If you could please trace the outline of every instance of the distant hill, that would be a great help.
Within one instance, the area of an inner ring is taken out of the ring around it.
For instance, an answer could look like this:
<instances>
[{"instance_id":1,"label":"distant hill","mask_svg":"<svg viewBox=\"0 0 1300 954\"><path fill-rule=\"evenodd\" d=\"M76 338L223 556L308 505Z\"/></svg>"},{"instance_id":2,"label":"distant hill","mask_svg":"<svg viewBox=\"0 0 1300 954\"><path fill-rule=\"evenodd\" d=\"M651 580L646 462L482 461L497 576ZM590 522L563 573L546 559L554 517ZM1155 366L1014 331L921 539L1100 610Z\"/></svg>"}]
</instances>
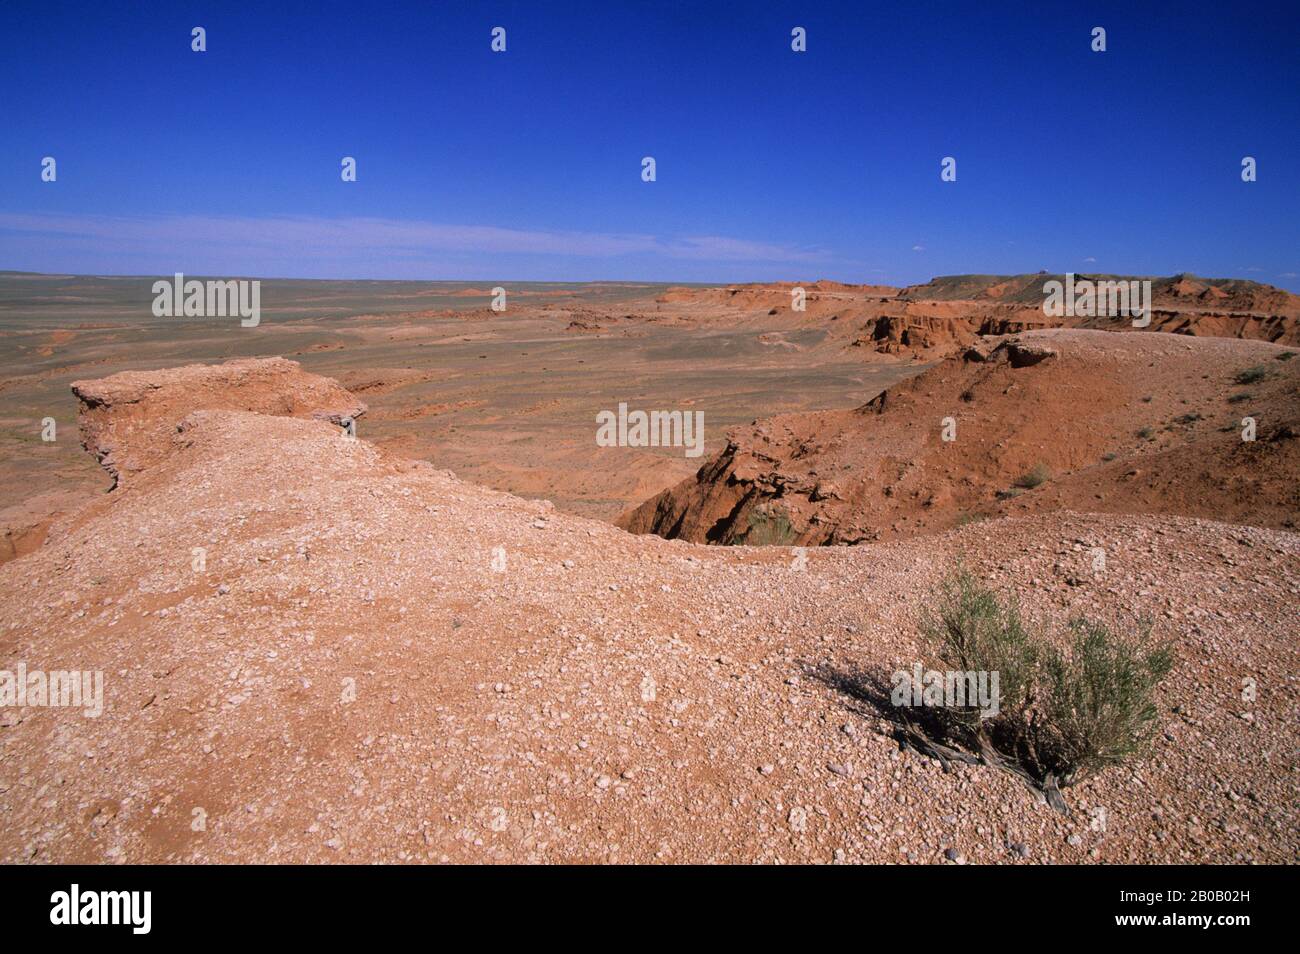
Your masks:
<instances>
[{"instance_id":1,"label":"distant hill","mask_svg":"<svg viewBox=\"0 0 1300 954\"><path fill-rule=\"evenodd\" d=\"M1203 278L1187 273L1166 277L1121 275L1094 273L1074 273L1075 281L1151 281L1154 304L1159 307L1187 309L1202 306L1207 310L1291 315L1300 313L1300 297L1271 285L1244 279L1222 278ZM1065 283L1065 274L1044 273L1016 275L957 275L936 277L927 283L903 288L899 298L917 301L979 301L1038 306L1045 299L1044 284L1053 280Z\"/></svg>"}]
</instances>

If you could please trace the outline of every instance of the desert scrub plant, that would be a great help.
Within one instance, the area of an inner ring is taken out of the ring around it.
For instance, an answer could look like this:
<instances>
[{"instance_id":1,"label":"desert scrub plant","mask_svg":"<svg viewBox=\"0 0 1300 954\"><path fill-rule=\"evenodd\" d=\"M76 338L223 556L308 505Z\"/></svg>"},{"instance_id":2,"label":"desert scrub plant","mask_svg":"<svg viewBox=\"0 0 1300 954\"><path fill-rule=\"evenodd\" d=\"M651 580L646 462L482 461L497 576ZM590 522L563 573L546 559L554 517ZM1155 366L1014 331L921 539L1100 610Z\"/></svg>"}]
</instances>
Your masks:
<instances>
[{"instance_id":1,"label":"desert scrub plant","mask_svg":"<svg viewBox=\"0 0 1300 954\"><path fill-rule=\"evenodd\" d=\"M756 508L749 513L745 533L732 542L748 545L764 546L769 545L792 545L798 536L785 512L778 508Z\"/></svg>"},{"instance_id":2,"label":"desert scrub plant","mask_svg":"<svg viewBox=\"0 0 1300 954\"><path fill-rule=\"evenodd\" d=\"M1136 431L1136 436L1144 440L1149 440L1153 439L1155 433L1153 428L1149 426L1145 426Z\"/></svg>"},{"instance_id":3,"label":"desert scrub plant","mask_svg":"<svg viewBox=\"0 0 1300 954\"><path fill-rule=\"evenodd\" d=\"M995 713L990 716L971 706L897 711L906 741L940 760L980 761L1018 775L1059 811L1067 811L1060 789L1074 785L1103 769L1142 754L1158 725L1155 689L1173 666L1172 649L1152 642L1150 624L1140 623L1136 637L1122 639L1103 623L1082 617L1071 620L1066 648L1025 624L1015 600L1004 600L960 566L944 578L921 617L920 627L933 655L950 671L999 673Z\"/></svg>"},{"instance_id":4,"label":"desert scrub plant","mask_svg":"<svg viewBox=\"0 0 1300 954\"><path fill-rule=\"evenodd\" d=\"M1250 393L1246 392L1240 392L1227 397L1227 403L1232 404L1240 403L1251 400L1254 396Z\"/></svg>"},{"instance_id":5,"label":"desert scrub plant","mask_svg":"<svg viewBox=\"0 0 1300 954\"><path fill-rule=\"evenodd\" d=\"M1044 464L1038 463L1032 469L1021 475L1014 482L1014 486L1024 489L1033 489L1041 485L1051 478L1050 472Z\"/></svg>"},{"instance_id":6,"label":"desert scrub plant","mask_svg":"<svg viewBox=\"0 0 1300 954\"><path fill-rule=\"evenodd\" d=\"M1281 361L1287 361L1292 359L1299 352L1293 351L1283 351L1276 355L1274 359Z\"/></svg>"},{"instance_id":7,"label":"desert scrub plant","mask_svg":"<svg viewBox=\"0 0 1300 954\"><path fill-rule=\"evenodd\" d=\"M1046 692L1043 705L1045 726L1053 736L1049 750L1053 769L1069 786L1102 769L1142 753L1155 730L1158 715L1153 692L1172 667L1173 653L1169 646L1153 644L1149 623L1142 625L1135 640L1120 640L1102 623L1078 617L1069 623L1073 638L1068 652L1053 647L1045 655Z\"/></svg>"},{"instance_id":8,"label":"desert scrub plant","mask_svg":"<svg viewBox=\"0 0 1300 954\"><path fill-rule=\"evenodd\" d=\"M1268 376L1268 370L1262 366L1256 365L1238 372L1233 379L1235 384L1242 385L1246 385L1258 382Z\"/></svg>"},{"instance_id":9,"label":"desert scrub plant","mask_svg":"<svg viewBox=\"0 0 1300 954\"><path fill-rule=\"evenodd\" d=\"M999 672L1000 705L1015 710L1026 706L1038 663L1037 650L1022 622L1018 608L1014 602L1004 603L965 569L960 568L941 582L935 599L922 614L921 631L930 640L939 659L954 671ZM971 712L964 711L957 714L961 721L971 725ZM974 713L974 725L978 725L978 713Z\"/></svg>"}]
</instances>

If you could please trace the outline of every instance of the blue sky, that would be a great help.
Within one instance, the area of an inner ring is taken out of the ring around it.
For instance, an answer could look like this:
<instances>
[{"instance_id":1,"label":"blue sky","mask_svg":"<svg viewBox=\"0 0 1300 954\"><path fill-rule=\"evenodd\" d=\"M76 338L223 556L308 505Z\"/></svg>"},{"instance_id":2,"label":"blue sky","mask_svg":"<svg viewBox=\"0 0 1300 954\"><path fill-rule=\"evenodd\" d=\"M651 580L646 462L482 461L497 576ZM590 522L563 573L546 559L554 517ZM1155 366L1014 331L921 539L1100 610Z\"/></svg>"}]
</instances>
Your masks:
<instances>
[{"instance_id":1,"label":"blue sky","mask_svg":"<svg viewBox=\"0 0 1300 954\"><path fill-rule=\"evenodd\" d=\"M1250 277L1300 291L1300 4L911 2L882 9L859 3L489 2L75 2L7 0L0 13L0 268L88 273L447 279L733 281L827 278L905 284L943 273L1061 271ZM1242 156L1258 159L1258 182L1240 181ZM807 28L808 52L790 51L791 27ZM357 158L358 182L340 181L341 157ZM957 182L940 182L941 157L957 158ZM191 27L206 27L208 52L190 51ZM41 157L56 157L58 182L40 181ZM490 29L507 28L507 52L490 52ZM641 157L656 157L658 181L641 182ZM1092 27L1106 27L1108 52L1090 51Z\"/></svg>"}]
</instances>

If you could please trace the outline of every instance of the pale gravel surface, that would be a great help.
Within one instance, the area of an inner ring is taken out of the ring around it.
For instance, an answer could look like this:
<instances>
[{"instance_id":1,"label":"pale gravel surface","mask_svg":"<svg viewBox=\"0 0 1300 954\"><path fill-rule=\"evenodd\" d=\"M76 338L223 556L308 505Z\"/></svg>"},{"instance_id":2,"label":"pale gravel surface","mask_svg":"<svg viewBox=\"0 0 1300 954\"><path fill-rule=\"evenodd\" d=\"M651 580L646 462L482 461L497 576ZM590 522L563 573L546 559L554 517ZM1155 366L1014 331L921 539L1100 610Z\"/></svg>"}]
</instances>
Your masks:
<instances>
[{"instance_id":1,"label":"pale gravel surface","mask_svg":"<svg viewBox=\"0 0 1300 954\"><path fill-rule=\"evenodd\" d=\"M428 465L388 457L326 423L226 410L193 413L166 458L90 508L39 552L0 567L0 667L104 669L106 712L96 720L62 709L0 710L0 860L8 862L283 861L782 862L1296 862L1297 667L1300 537L1188 519L1062 513L992 521L934 538L808 552L802 571L789 549L711 548L639 536L463 482ZM1161 728L1151 758L1066 791L1073 814L1060 817L1008 775L980 766L952 772L889 739L885 721L817 676L827 668L891 671L921 659L914 614L957 553L982 577L1020 597L1031 616L1060 620L1082 610L1121 620L1145 613L1177 648L1177 666L1161 691ZM1091 548L1106 550L1106 574L1091 573ZM206 572L191 569L192 547L207 548ZM1244 677L1259 683L1256 702L1241 701ZM496 546L506 548L505 572L492 570Z\"/></svg>"}]
</instances>

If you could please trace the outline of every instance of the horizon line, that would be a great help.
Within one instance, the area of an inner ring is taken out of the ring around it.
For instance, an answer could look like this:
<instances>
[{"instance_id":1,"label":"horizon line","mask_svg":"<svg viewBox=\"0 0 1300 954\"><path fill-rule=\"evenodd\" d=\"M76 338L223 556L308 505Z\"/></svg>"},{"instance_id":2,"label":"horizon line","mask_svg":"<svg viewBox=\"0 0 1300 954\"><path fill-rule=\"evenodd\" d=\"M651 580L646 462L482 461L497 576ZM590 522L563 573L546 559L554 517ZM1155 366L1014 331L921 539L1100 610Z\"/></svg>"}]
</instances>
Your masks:
<instances>
[{"instance_id":1,"label":"horizon line","mask_svg":"<svg viewBox=\"0 0 1300 954\"><path fill-rule=\"evenodd\" d=\"M1072 275L1083 278L1168 279L1183 277L1212 282L1225 281L1241 281L1274 288L1293 294L1288 289L1251 277L1229 275L1211 276L1185 270L1162 274L1145 274L1117 272L1040 270L1032 272L960 272L932 275L927 281L898 284L886 281L846 281L832 278L704 281L636 279L513 279L497 277L451 278L372 278L355 276L334 278L238 273L182 272L103 272L41 271L0 268L0 276L35 276L49 278L159 279L180 274L200 278L231 280L281 281L333 283L361 282L395 284L463 284L489 282L523 285L575 285L719 287L746 285L809 284L827 283L855 287L892 287L901 289L920 286L944 279L967 278L989 278L1008 279L1038 276L1050 277ZM1295 277L1289 273L1281 273L1280 278Z\"/></svg>"}]
</instances>

